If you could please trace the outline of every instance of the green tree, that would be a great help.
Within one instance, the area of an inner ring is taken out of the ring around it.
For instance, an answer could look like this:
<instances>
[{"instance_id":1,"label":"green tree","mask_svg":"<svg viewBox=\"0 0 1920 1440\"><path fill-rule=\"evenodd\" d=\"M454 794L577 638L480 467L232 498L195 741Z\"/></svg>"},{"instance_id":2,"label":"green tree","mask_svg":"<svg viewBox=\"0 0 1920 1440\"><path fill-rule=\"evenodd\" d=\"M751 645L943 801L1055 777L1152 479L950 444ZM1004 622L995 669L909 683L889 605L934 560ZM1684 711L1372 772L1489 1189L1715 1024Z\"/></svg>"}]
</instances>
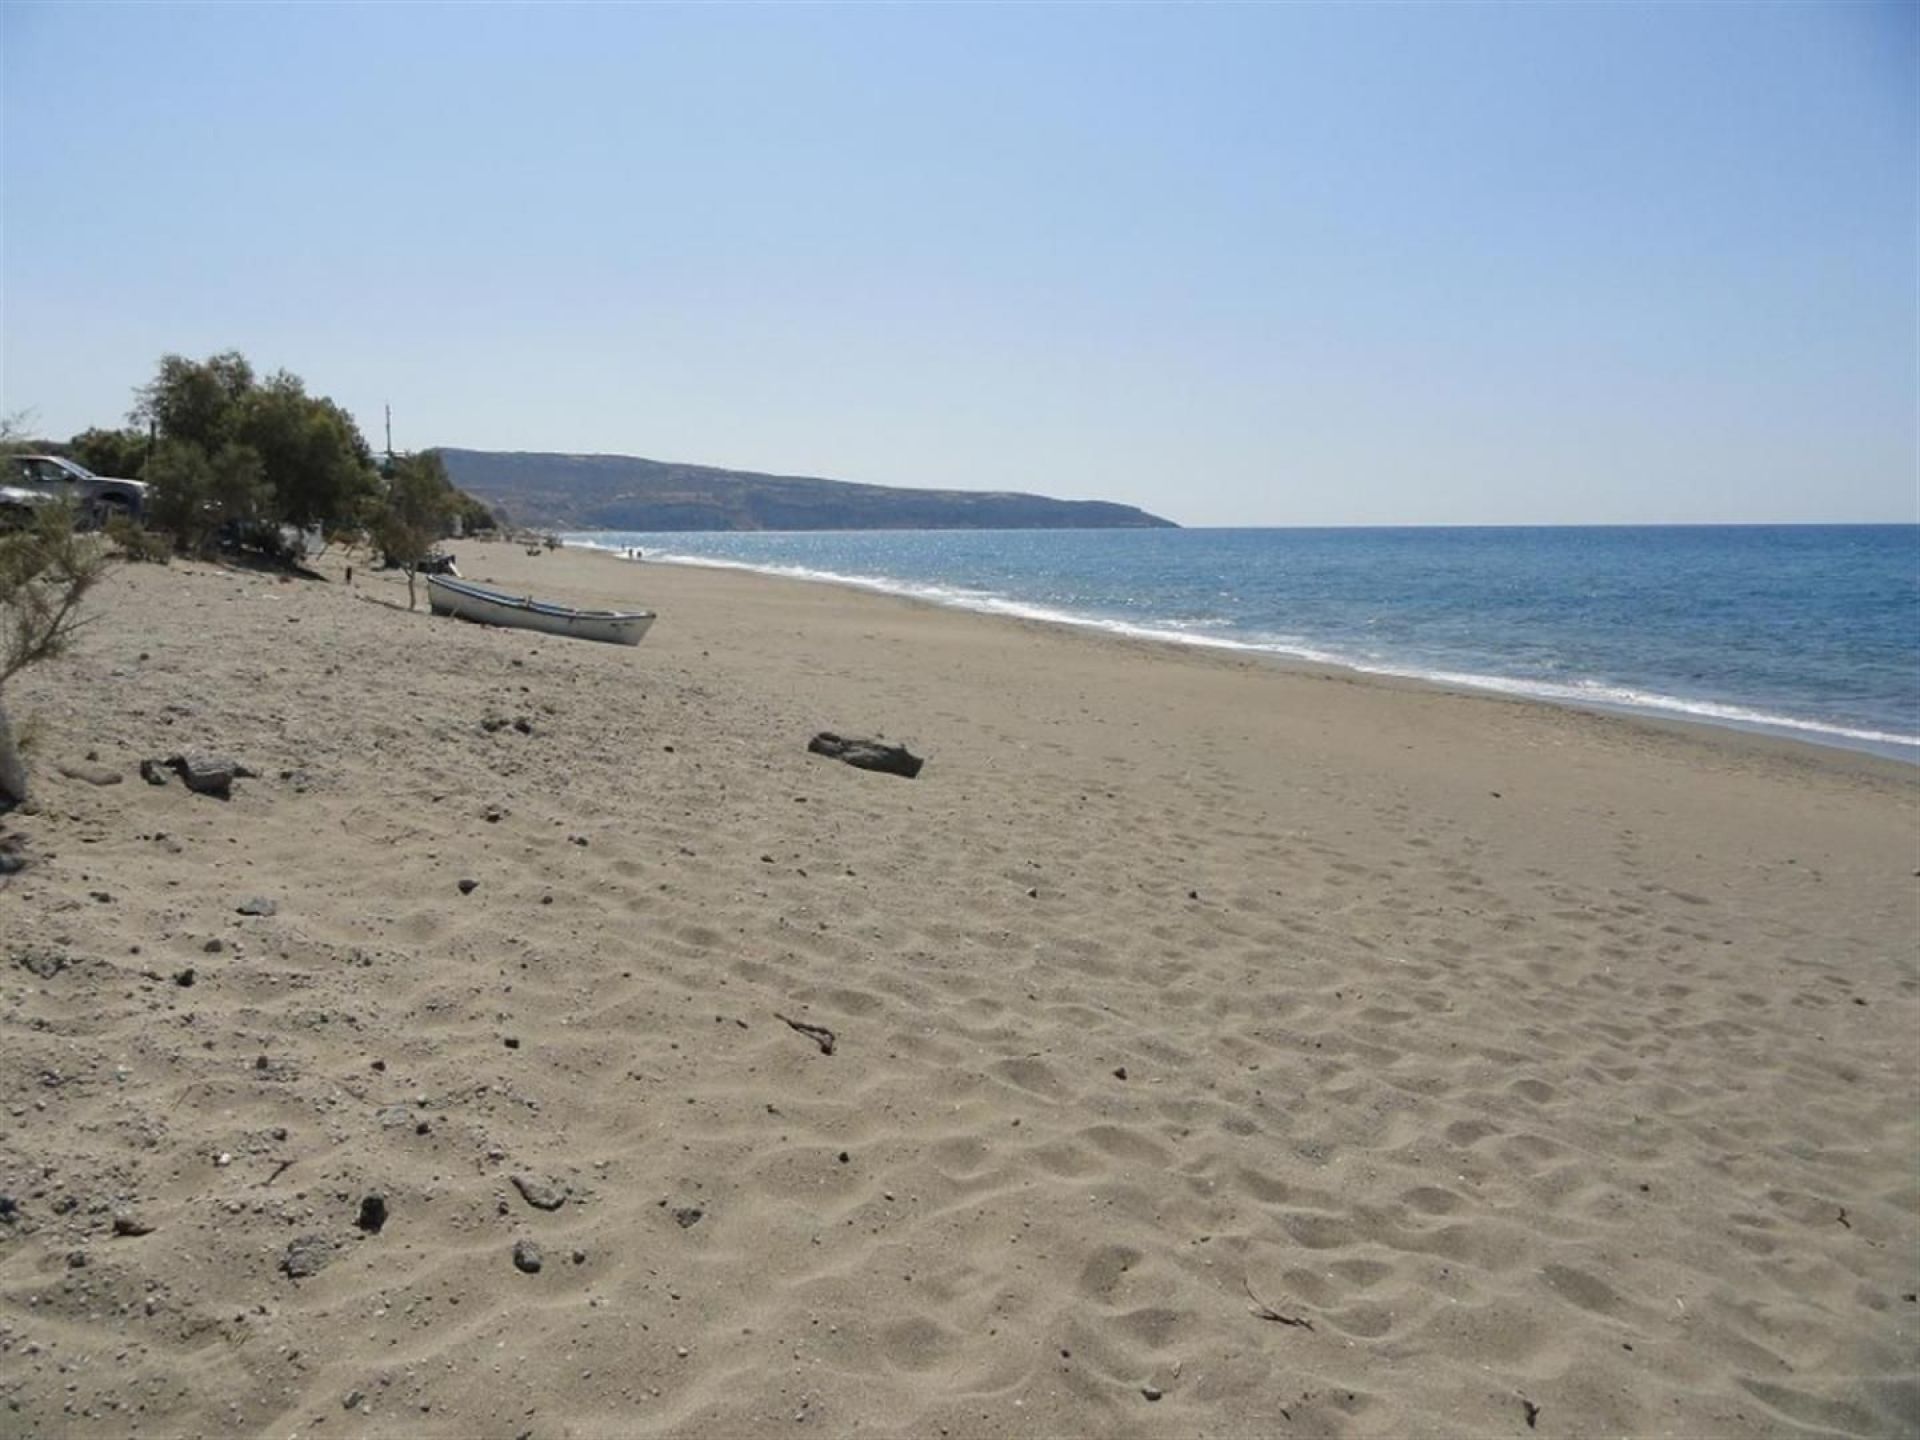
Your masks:
<instances>
[{"instance_id":1,"label":"green tree","mask_svg":"<svg viewBox=\"0 0 1920 1440\"><path fill-rule=\"evenodd\" d=\"M148 483L153 487L150 508L155 526L174 535L181 550L191 554L208 554L223 535L259 544L263 530L277 531L271 488L267 485L260 456L250 445L227 443L210 459L197 445L175 440L162 440L148 467Z\"/></svg>"},{"instance_id":2,"label":"green tree","mask_svg":"<svg viewBox=\"0 0 1920 1440\"><path fill-rule=\"evenodd\" d=\"M368 446L349 414L328 398L308 396L300 378L282 370L241 397L232 420L232 435L257 451L273 493L274 518L303 528L350 518L377 489L377 476Z\"/></svg>"},{"instance_id":3,"label":"green tree","mask_svg":"<svg viewBox=\"0 0 1920 1440\"><path fill-rule=\"evenodd\" d=\"M396 460L370 529L373 538L391 563L405 568L408 576L410 610L416 604L416 568L450 526L459 494L452 486L439 455L429 452Z\"/></svg>"},{"instance_id":4,"label":"green tree","mask_svg":"<svg viewBox=\"0 0 1920 1440\"><path fill-rule=\"evenodd\" d=\"M146 481L152 488L148 505L152 525L173 535L183 553L204 554L210 548L218 523L212 507L213 484L211 466L204 452L197 445L174 439L161 439L146 469Z\"/></svg>"},{"instance_id":5,"label":"green tree","mask_svg":"<svg viewBox=\"0 0 1920 1440\"><path fill-rule=\"evenodd\" d=\"M229 350L197 363L177 354L163 355L154 380L139 390L131 418L138 425L155 424L161 437L198 446L204 454L211 456L230 438L239 401L254 387L254 373L249 362L236 351Z\"/></svg>"},{"instance_id":6,"label":"green tree","mask_svg":"<svg viewBox=\"0 0 1920 1440\"><path fill-rule=\"evenodd\" d=\"M379 487L369 447L349 414L328 398L309 395L302 379L282 369L260 381L244 355L228 351L198 362L174 354L162 357L154 380L140 390L133 418L154 426L167 453L164 463L156 450L148 479L169 493L156 497L156 520L179 535L184 548L199 551L220 534L244 534L257 543L280 525L361 525Z\"/></svg>"},{"instance_id":7,"label":"green tree","mask_svg":"<svg viewBox=\"0 0 1920 1440\"><path fill-rule=\"evenodd\" d=\"M66 447L76 461L98 475L138 479L147 459L148 437L144 431L131 428L111 429L92 427L74 436Z\"/></svg>"}]
</instances>

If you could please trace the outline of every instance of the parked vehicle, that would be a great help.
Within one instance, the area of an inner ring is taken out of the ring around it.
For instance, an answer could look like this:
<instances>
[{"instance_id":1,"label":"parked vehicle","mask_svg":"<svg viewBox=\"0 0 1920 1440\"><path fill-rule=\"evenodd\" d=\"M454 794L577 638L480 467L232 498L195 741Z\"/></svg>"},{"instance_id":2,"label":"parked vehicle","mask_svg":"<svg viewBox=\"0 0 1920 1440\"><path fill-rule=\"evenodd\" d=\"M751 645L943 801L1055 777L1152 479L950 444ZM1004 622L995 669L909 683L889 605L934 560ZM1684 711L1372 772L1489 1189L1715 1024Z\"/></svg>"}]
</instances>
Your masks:
<instances>
[{"instance_id":1,"label":"parked vehicle","mask_svg":"<svg viewBox=\"0 0 1920 1440\"><path fill-rule=\"evenodd\" d=\"M140 521L146 515L149 486L136 480L98 476L72 460L50 455L20 454L0 460L0 510L26 514L43 505L64 502L70 504L82 524L101 525L118 516Z\"/></svg>"}]
</instances>

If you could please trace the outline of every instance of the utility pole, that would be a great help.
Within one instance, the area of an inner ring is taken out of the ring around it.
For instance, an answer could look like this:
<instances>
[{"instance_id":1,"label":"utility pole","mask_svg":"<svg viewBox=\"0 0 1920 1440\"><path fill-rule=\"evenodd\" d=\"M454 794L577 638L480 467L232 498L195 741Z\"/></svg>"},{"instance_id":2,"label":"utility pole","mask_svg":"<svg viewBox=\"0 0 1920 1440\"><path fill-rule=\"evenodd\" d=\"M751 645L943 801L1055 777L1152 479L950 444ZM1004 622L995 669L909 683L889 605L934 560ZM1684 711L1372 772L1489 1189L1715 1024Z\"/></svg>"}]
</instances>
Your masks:
<instances>
[{"instance_id":1,"label":"utility pole","mask_svg":"<svg viewBox=\"0 0 1920 1440\"><path fill-rule=\"evenodd\" d=\"M385 447L388 473L392 472L394 455L392 446L391 423L391 406L388 402L384 405L385 419Z\"/></svg>"}]
</instances>

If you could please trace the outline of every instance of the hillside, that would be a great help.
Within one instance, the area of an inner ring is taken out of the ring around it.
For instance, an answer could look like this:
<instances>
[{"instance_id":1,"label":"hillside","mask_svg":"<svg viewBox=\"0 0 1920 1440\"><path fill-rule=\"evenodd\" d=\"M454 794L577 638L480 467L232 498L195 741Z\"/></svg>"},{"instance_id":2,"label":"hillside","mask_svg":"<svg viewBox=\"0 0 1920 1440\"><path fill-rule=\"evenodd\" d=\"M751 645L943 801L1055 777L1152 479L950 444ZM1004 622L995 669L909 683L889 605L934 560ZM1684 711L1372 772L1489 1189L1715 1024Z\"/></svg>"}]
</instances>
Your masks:
<instances>
[{"instance_id":1,"label":"hillside","mask_svg":"<svg viewBox=\"0 0 1920 1440\"><path fill-rule=\"evenodd\" d=\"M779 476L623 456L481 451L442 447L439 451L455 484L520 524L561 529L667 531L882 529L1171 528L1173 523L1130 506L1102 501L1067 501L1020 493L919 490L850 483L818 478Z\"/></svg>"}]
</instances>

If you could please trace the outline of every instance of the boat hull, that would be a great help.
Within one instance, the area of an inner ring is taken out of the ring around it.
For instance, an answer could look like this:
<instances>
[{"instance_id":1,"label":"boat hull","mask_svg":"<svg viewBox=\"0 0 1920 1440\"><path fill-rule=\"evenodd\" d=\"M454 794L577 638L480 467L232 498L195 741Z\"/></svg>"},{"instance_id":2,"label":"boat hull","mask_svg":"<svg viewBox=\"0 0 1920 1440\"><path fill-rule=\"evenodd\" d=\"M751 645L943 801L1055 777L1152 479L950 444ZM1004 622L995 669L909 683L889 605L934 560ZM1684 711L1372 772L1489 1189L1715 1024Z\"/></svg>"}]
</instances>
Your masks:
<instances>
[{"instance_id":1,"label":"boat hull","mask_svg":"<svg viewBox=\"0 0 1920 1440\"><path fill-rule=\"evenodd\" d=\"M655 619L653 612L588 611L537 601L530 597L516 596L436 575L427 575L426 579L431 612L478 623L613 644L638 645Z\"/></svg>"}]
</instances>

